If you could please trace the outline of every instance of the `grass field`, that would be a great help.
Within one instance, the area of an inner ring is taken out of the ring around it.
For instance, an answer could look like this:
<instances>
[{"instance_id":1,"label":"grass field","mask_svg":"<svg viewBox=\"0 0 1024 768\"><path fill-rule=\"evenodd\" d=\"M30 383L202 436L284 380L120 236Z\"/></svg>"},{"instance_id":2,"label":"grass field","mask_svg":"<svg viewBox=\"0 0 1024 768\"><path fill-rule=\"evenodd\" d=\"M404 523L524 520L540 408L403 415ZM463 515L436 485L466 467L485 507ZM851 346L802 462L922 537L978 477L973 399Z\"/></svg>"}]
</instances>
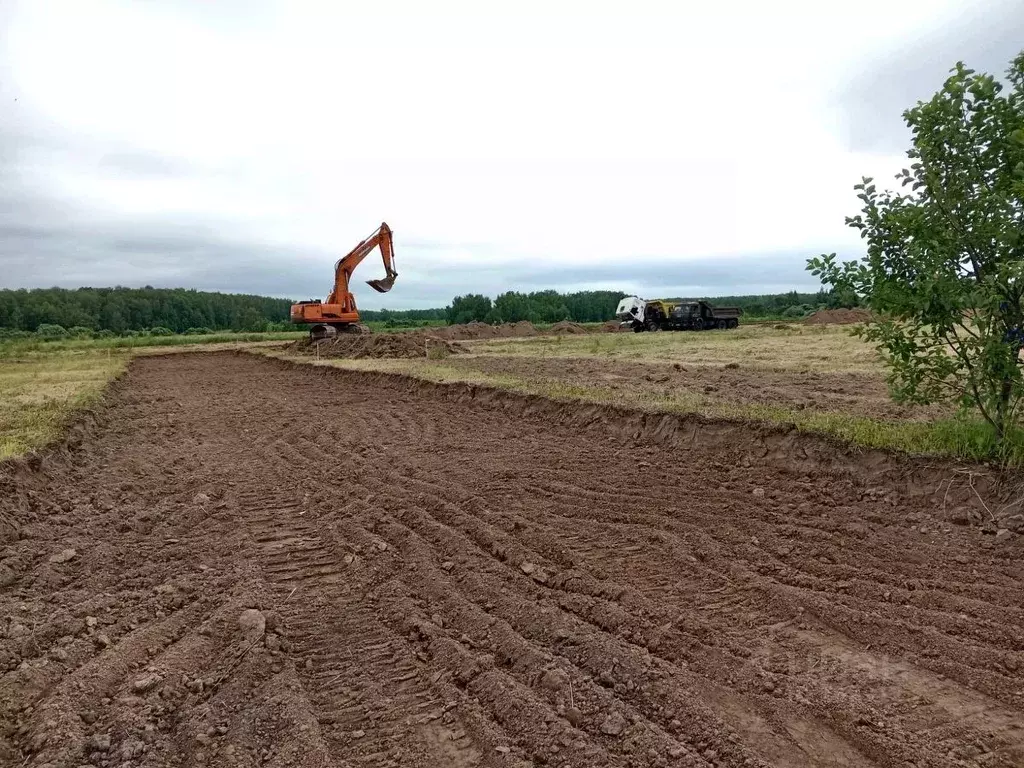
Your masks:
<instances>
[{"instance_id":1,"label":"grass field","mask_svg":"<svg viewBox=\"0 0 1024 768\"><path fill-rule=\"evenodd\" d=\"M810 326L784 324L762 324L741 327L727 332L689 333L683 332L635 333L600 333L577 335L500 339L474 342L472 351L476 354L569 357L590 357L642 362L680 362L708 365L737 363L760 369L801 372L818 371L882 372L881 360L874 348L850 334L849 326L826 325Z\"/></svg>"},{"instance_id":2,"label":"grass field","mask_svg":"<svg viewBox=\"0 0 1024 768\"><path fill-rule=\"evenodd\" d=\"M0 343L0 460L23 454L46 444L58 437L76 411L95 402L107 384L123 370L133 356L198 350L211 351L277 345L303 336L295 333L269 333L265 334L226 334L54 341L19 340Z\"/></svg>"}]
</instances>

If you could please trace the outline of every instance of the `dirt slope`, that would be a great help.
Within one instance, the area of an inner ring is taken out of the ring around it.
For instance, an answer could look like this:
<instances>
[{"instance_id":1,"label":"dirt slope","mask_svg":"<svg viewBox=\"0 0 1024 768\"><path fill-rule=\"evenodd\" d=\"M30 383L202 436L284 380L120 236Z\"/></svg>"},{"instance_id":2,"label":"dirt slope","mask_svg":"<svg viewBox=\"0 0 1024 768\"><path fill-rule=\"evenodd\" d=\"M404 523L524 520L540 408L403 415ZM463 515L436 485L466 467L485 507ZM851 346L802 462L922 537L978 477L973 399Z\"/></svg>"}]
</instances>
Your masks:
<instances>
[{"instance_id":1,"label":"dirt slope","mask_svg":"<svg viewBox=\"0 0 1024 768\"><path fill-rule=\"evenodd\" d=\"M433 353L439 353L445 356L462 352L463 348L458 344L421 331L409 331L411 332L350 335L344 334L325 340L315 342L305 339L292 343L291 349L297 353L328 358L364 359L369 358L424 358Z\"/></svg>"},{"instance_id":2,"label":"dirt slope","mask_svg":"<svg viewBox=\"0 0 1024 768\"><path fill-rule=\"evenodd\" d=\"M882 419L925 420L948 414L940 407L909 406L894 403L882 375L849 372L837 373L774 371L740 365L729 367L717 365L673 364L602 358L499 356L487 355L446 361L451 367L587 387L606 387L624 392L641 392L658 396L698 395L716 401L746 405L753 404L863 415Z\"/></svg>"},{"instance_id":3,"label":"dirt slope","mask_svg":"<svg viewBox=\"0 0 1024 768\"><path fill-rule=\"evenodd\" d=\"M0 549L0 765L601 766L1024 765L1024 621L1020 540L996 543L975 528L950 526L934 518L935 504L869 485L857 475L812 475L742 458L745 445L726 455L663 455L650 444L614 441L559 425L541 406L523 413L469 401L455 408L435 394L232 354L139 359L112 396L109 408L75 451L11 468L0 479L0 514L24 523L23 537Z\"/></svg>"}]
</instances>

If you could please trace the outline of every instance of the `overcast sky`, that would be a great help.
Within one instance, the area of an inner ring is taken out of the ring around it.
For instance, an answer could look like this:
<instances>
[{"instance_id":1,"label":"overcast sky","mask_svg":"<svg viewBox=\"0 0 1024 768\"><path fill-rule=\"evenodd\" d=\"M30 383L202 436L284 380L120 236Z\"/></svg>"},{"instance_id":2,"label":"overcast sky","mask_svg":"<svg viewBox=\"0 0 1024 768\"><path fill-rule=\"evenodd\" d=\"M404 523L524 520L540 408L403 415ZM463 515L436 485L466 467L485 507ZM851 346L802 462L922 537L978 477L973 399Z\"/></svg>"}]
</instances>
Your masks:
<instances>
[{"instance_id":1,"label":"overcast sky","mask_svg":"<svg viewBox=\"0 0 1024 768\"><path fill-rule=\"evenodd\" d=\"M614 288L646 295L723 295L817 288L803 269L805 258L827 250L859 256L859 240L842 223L858 206L851 188L863 174L891 180L909 143L900 111L935 91L956 59L1000 75L1024 41L1024 3L1007 0L862 0L854 5L801 0L692 2L517 0L513 2L344 2L0 0L0 287L155 285L310 298L327 293L334 261L385 219L395 231L399 279L390 295L358 291L362 307L444 306L457 293L516 290ZM359 269L363 280L383 275L376 254Z\"/></svg>"}]
</instances>

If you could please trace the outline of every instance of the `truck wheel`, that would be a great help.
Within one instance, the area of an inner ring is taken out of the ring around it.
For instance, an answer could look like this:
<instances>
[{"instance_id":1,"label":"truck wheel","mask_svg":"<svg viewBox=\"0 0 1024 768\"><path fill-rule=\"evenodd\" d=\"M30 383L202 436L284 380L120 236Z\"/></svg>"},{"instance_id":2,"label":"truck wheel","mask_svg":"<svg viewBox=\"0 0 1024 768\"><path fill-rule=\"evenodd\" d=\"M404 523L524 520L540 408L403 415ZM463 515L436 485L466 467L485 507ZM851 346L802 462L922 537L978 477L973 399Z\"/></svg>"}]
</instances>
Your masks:
<instances>
[{"instance_id":1,"label":"truck wheel","mask_svg":"<svg viewBox=\"0 0 1024 768\"><path fill-rule=\"evenodd\" d=\"M738 319L732 319L728 320L728 324L727 328L734 329L738 327Z\"/></svg>"},{"instance_id":2,"label":"truck wheel","mask_svg":"<svg viewBox=\"0 0 1024 768\"><path fill-rule=\"evenodd\" d=\"M716 325L718 330L725 330L728 326L728 321L723 319L717 321Z\"/></svg>"},{"instance_id":3,"label":"truck wheel","mask_svg":"<svg viewBox=\"0 0 1024 768\"><path fill-rule=\"evenodd\" d=\"M661 330L660 324L655 319L651 319L646 321L646 330L652 332L656 332Z\"/></svg>"}]
</instances>

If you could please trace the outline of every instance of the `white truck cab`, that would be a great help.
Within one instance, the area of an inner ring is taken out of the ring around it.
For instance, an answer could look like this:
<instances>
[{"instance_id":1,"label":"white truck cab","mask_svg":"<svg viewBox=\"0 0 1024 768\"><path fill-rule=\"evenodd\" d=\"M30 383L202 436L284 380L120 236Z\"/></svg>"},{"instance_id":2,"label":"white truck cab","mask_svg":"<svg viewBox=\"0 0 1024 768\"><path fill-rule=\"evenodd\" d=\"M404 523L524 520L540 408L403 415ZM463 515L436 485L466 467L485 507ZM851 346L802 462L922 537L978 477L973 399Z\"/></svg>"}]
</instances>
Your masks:
<instances>
[{"instance_id":1,"label":"white truck cab","mask_svg":"<svg viewBox=\"0 0 1024 768\"><path fill-rule=\"evenodd\" d=\"M644 322L644 312L646 305L646 301L636 296L631 296L622 298L617 307L615 317L621 321L623 325Z\"/></svg>"}]
</instances>

